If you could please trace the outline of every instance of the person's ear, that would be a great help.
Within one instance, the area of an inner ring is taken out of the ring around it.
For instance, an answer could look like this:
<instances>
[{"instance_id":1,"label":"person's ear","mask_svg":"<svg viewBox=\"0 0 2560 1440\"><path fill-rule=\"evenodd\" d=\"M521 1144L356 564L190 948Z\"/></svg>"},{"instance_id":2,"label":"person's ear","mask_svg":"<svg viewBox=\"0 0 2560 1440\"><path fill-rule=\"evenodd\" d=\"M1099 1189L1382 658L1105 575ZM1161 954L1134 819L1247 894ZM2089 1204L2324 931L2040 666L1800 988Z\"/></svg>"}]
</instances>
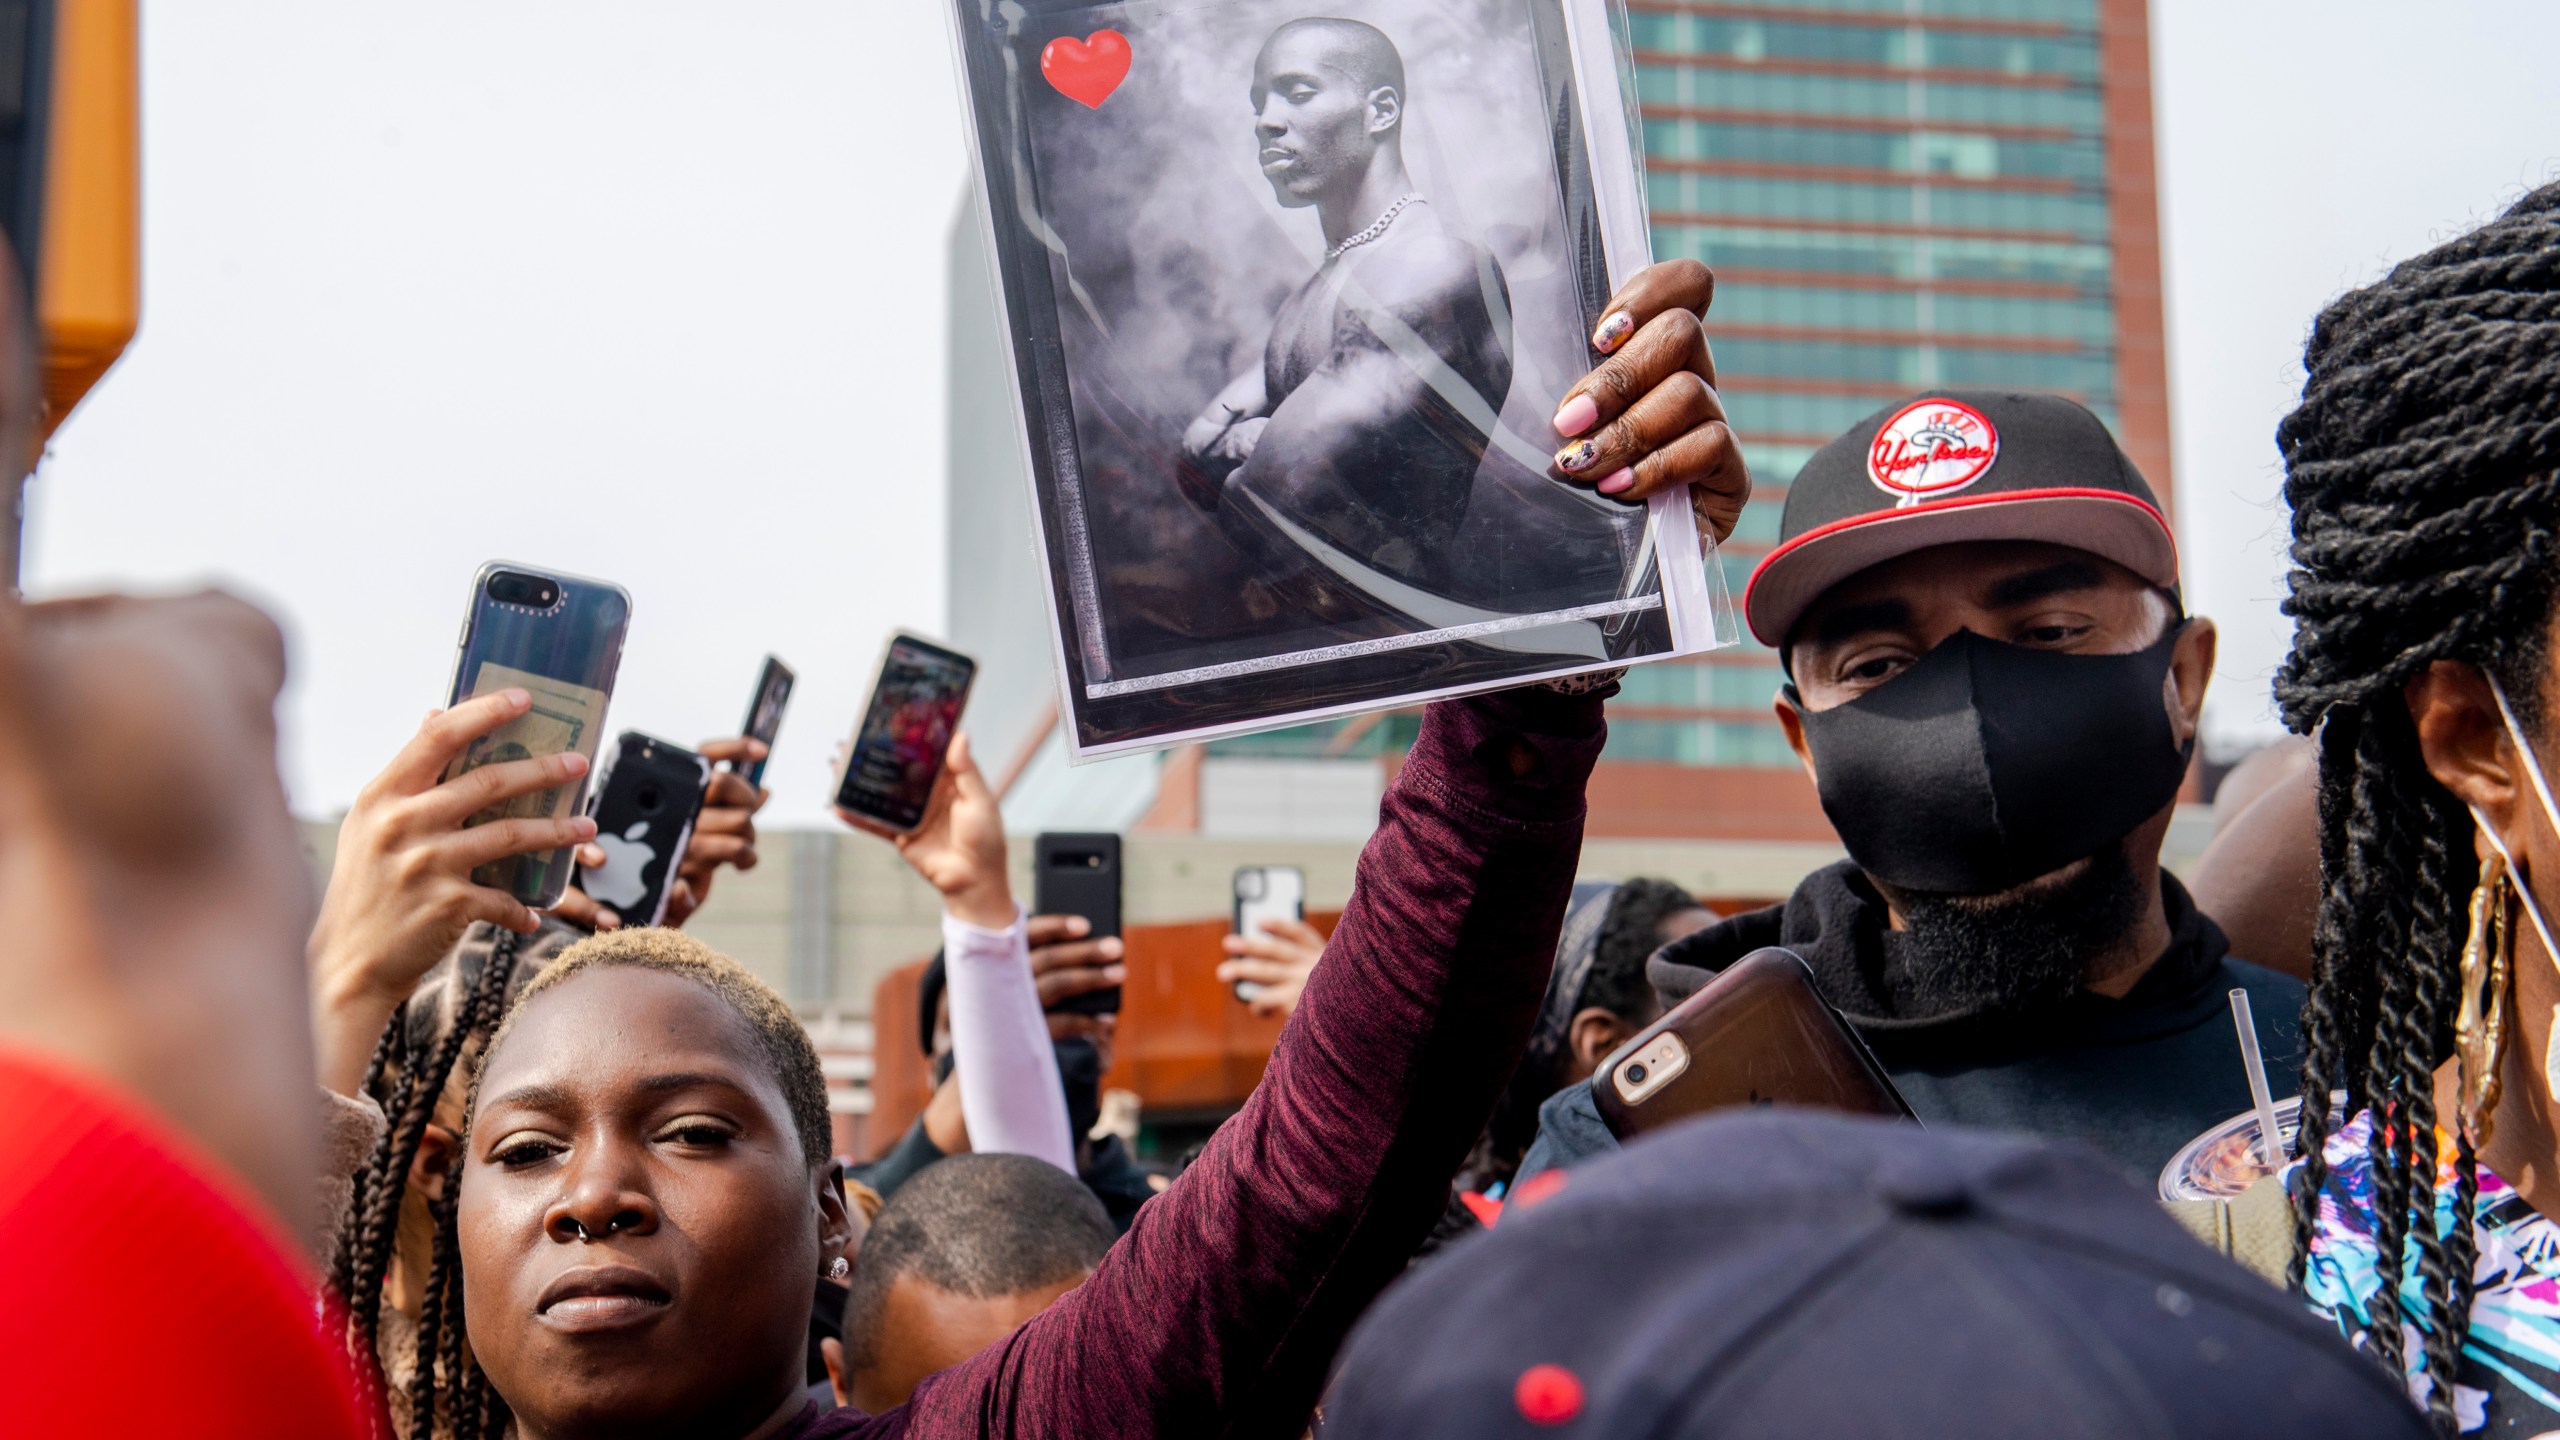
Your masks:
<instances>
[{"instance_id":1,"label":"person's ear","mask_svg":"<svg viewBox=\"0 0 2560 1440\"><path fill-rule=\"evenodd\" d=\"M1815 764L1805 737L1802 714L1795 702L1783 687L1774 698L1773 705L1777 719L1789 746L1798 758L1807 776L1818 785L1819 779Z\"/></svg>"},{"instance_id":2,"label":"person's ear","mask_svg":"<svg viewBox=\"0 0 2560 1440\"><path fill-rule=\"evenodd\" d=\"M429 1122L423 1129L418 1150L411 1166L408 1183L410 1188L429 1200L439 1200L443 1197L447 1177L459 1162L460 1152L455 1133L440 1124Z\"/></svg>"},{"instance_id":3,"label":"person's ear","mask_svg":"<svg viewBox=\"0 0 2560 1440\"><path fill-rule=\"evenodd\" d=\"M2202 617L2189 618L2175 643L2163 696L2177 743L2183 748L2198 734L2203 703L2209 685L2218 648L2218 632L2212 621Z\"/></svg>"},{"instance_id":4,"label":"person's ear","mask_svg":"<svg viewBox=\"0 0 2560 1440\"><path fill-rule=\"evenodd\" d=\"M1600 1062L1622 1045L1636 1032L1636 1028L1610 1010L1594 1006L1579 1010L1569 1022L1567 1033L1568 1050L1581 1071L1596 1073Z\"/></svg>"},{"instance_id":5,"label":"person's ear","mask_svg":"<svg viewBox=\"0 0 2560 1440\"><path fill-rule=\"evenodd\" d=\"M832 1163L826 1166L814 1169L812 1175L823 1273L854 1238L854 1227L841 1184L840 1173Z\"/></svg>"},{"instance_id":6,"label":"person's ear","mask_svg":"<svg viewBox=\"0 0 2560 1440\"><path fill-rule=\"evenodd\" d=\"M2489 681L2477 667L2464 661L2435 661L2405 684L2403 694L2417 737L2419 752L2430 774L2460 802L2481 814L2516 855L2523 856L2530 825L2525 821L2530 807L2536 804Z\"/></svg>"},{"instance_id":7,"label":"person's ear","mask_svg":"<svg viewBox=\"0 0 2560 1440\"><path fill-rule=\"evenodd\" d=\"M851 1406L850 1379L845 1363L842 1346L839 1340L829 1337L820 1340L821 1355L838 1408L845 1408Z\"/></svg>"},{"instance_id":8,"label":"person's ear","mask_svg":"<svg viewBox=\"0 0 2560 1440\"><path fill-rule=\"evenodd\" d=\"M1381 86L1372 90L1368 97L1368 134L1378 135L1399 128L1401 119L1401 95L1393 86Z\"/></svg>"}]
</instances>

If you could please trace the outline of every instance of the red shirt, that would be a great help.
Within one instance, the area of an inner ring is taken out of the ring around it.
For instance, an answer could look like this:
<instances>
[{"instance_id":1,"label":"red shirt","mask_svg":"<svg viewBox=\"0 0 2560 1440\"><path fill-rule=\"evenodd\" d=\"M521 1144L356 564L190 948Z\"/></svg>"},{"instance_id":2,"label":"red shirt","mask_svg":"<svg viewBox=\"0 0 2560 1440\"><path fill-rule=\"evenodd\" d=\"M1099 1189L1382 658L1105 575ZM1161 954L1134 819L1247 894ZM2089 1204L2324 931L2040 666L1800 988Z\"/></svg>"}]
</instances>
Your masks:
<instances>
[{"instance_id":1,"label":"red shirt","mask_svg":"<svg viewBox=\"0 0 2560 1440\"><path fill-rule=\"evenodd\" d=\"M336 1357L319 1336L309 1267L274 1221L218 1163L133 1100L48 1058L0 1050L0 1398L0 1429L28 1436L119 1434L133 1422L138 1391L161 1397L189 1435L350 1440L365 1434ZM166 1296L163 1304L136 1303L139 1296Z\"/></svg>"}]
</instances>

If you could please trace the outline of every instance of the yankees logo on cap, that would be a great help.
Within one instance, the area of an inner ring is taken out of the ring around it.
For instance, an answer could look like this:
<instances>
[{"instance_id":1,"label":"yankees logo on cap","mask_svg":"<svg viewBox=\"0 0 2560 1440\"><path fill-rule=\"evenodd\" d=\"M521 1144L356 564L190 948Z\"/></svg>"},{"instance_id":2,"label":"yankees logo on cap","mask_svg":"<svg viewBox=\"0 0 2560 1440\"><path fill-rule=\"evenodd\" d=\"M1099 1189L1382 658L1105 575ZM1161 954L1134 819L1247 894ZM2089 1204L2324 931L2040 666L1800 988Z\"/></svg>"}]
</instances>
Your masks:
<instances>
[{"instance_id":1,"label":"yankees logo on cap","mask_svg":"<svg viewBox=\"0 0 2560 1440\"><path fill-rule=\"evenodd\" d=\"M1892 416L1879 428L1869 449L1866 472L1875 485L1897 497L1897 505L1909 505L1957 492L1978 481L1998 458L1999 432L1981 411L1955 400L1932 398L1909 404Z\"/></svg>"},{"instance_id":2,"label":"yankees logo on cap","mask_svg":"<svg viewBox=\"0 0 2560 1440\"><path fill-rule=\"evenodd\" d=\"M1927 392L1896 400L1851 426L1808 458L1788 486L1778 543L1754 569L1743 602L1753 634L1778 647L1821 593L1861 571L1931 546L1980 541L2030 541L2077 548L2123 566L2156 586L2176 587L2175 539L2150 487L2097 414L2067 397L2028 391L1966 389Z\"/></svg>"}]
</instances>

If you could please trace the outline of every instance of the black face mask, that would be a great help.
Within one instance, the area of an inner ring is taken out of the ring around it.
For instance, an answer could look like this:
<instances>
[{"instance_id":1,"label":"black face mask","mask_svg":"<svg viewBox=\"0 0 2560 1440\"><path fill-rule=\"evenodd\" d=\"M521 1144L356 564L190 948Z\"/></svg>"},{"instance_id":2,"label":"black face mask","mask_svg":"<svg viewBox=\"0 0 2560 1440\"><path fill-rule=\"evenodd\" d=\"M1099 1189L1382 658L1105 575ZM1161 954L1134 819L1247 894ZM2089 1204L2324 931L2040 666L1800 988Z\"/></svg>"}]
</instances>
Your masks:
<instances>
[{"instance_id":1,"label":"black face mask","mask_svg":"<svg viewBox=\"0 0 2560 1440\"><path fill-rule=\"evenodd\" d=\"M2162 694L2181 623L2144 651L2117 655L2082 655L2014 646L1960 630L1890 682L1821 713L1806 710L1792 684L1786 690L1801 715L1823 806L1855 864L1880 881L1909 891L1990 895L2059 869L2121 839L2170 803L2186 772L2189 749L2175 741Z\"/></svg>"}]
</instances>

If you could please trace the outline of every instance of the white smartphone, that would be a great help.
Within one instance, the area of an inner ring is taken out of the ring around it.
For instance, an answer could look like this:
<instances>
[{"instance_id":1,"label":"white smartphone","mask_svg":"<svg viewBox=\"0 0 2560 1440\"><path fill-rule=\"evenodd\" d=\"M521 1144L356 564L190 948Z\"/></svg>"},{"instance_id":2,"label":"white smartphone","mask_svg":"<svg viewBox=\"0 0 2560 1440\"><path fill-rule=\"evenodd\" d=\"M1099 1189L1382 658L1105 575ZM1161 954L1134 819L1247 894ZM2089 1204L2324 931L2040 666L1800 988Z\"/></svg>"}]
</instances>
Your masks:
<instances>
[{"instance_id":1,"label":"white smartphone","mask_svg":"<svg viewBox=\"0 0 2560 1440\"><path fill-rule=\"evenodd\" d=\"M1305 879L1303 869L1293 866L1239 867L1233 878L1233 933L1240 936L1264 934L1262 921L1281 918L1303 921L1305 912ZM1256 982L1238 979L1232 987L1237 998L1248 1003L1260 997L1265 987Z\"/></svg>"}]
</instances>

